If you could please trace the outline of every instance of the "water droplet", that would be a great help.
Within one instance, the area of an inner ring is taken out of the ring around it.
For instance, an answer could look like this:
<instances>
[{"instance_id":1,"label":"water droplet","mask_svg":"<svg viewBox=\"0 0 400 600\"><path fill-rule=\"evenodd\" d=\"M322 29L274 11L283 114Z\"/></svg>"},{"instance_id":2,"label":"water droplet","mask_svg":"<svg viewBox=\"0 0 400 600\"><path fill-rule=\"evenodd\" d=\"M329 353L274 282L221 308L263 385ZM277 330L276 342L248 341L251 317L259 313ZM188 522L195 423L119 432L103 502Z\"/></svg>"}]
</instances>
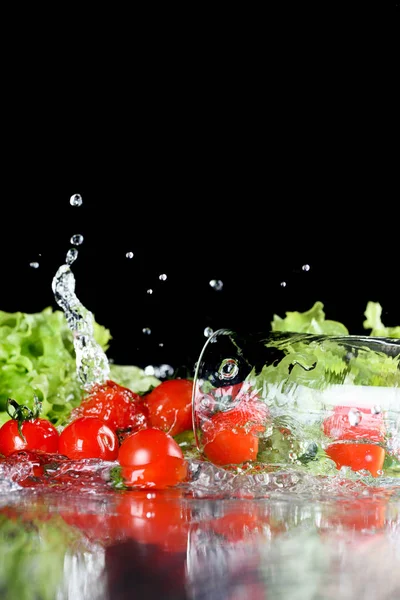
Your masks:
<instances>
[{"instance_id":1,"label":"water droplet","mask_svg":"<svg viewBox=\"0 0 400 600\"><path fill-rule=\"evenodd\" d=\"M168 280L167 279L167 275L164 273L165 274L160 274L159 276L159 280L164 281Z\"/></svg>"},{"instance_id":2,"label":"water droplet","mask_svg":"<svg viewBox=\"0 0 400 600\"><path fill-rule=\"evenodd\" d=\"M82 235L80 234L74 234L70 239L70 243L76 245L80 245L83 243L84 239Z\"/></svg>"},{"instance_id":3,"label":"water droplet","mask_svg":"<svg viewBox=\"0 0 400 600\"><path fill-rule=\"evenodd\" d=\"M164 343L161 342L157 345L159 345L159 347L164 347Z\"/></svg>"},{"instance_id":4,"label":"water droplet","mask_svg":"<svg viewBox=\"0 0 400 600\"><path fill-rule=\"evenodd\" d=\"M31 262L30 264L30 268L31 267L35 269L39 268L39 263L35 261L36 262Z\"/></svg>"},{"instance_id":5,"label":"water droplet","mask_svg":"<svg viewBox=\"0 0 400 600\"><path fill-rule=\"evenodd\" d=\"M130 251L126 253L126 258L131 259L134 257L134 253Z\"/></svg>"},{"instance_id":6,"label":"water droplet","mask_svg":"<svg viewBox=\"0 0 400 600\"><path fill-rule=\"evenodd\" d=\"M70 198L70 204L73 206L81 206L83 201L81 195L79 194L73 194Z\"/></svg>"},{"instance_id":7,"label":"water droplet","mask_svg":"<svg viewBox=\"0 0 400 600\"><path fill-rule=\"evenodd\" d=\"M210 327L206 327L204 330L204 336L207 337L211 337L214 332L212 328Z\"/></svg>"},{"instance_id":8,"label":"water droplet","mask_svg":"<svg viewBox=\"0 0 400 600\"><path fill-rule=\"evenodd\" d=\"M152 293L153 295L153 290L152 289L148 289L147 292L147 294L151 295Z\"/></svg>"},{"instance_id":9,"label":"water droplet","mask_svg":"<svg viewBox=\"0 0 400 600\"><path fill-rule=\"evenodd\" d=\"M152 334L151 333L151 329L146 327L147 328L143 328L142 330L143 334L148 335Z\"/></svg>"},{"instance_id":10,"label":"water droplet","mask_svg":"<svg viewBox=\"0 0 400 600\"><path fill-rule=\"evenodd\" d=\"M154 366L150 365L149 365L145 367L144 371L145 375L151 376L155 376L155 370Z\"/></svg>"},{"instance_id":11,"label":"water droplet","mask_svg":"<svg viewBox=\"0 0 400 600\"><path fill-rule=\"evenodd\" d=\"M168 364L161 364L158 370L158 375L156 375L160 378L165 378L174 374L174 370L172 366Z\"/></svg>"},{"instance_id":12,"label":"water droplet","mask_svg":"<svg viewBox=\"0 0 400 600\"><path fill-rule=\"evenodd\" d=\"M280 284L281 287L286 287L287 285L288 284L284 281L283 280Z\"/></svg>"},{"instance_id":13,"label":"water droplet","mask_svg":"<svg viewBox=\"0 0 400 600\"><path fill-rule=\"evenodd\" d=\"M75 248L70 248L72 249L68 250L66 257L66 264L70 265L77 259L78 255L78 250Z\"/></svg>"},{"instance_id":14,"label":"water droplet","mask_svg":"<svg viewBox=\"0 0 400 600\"><path fill-rule=\"evenodd\" d=\"M302 266L302 270L305 271L309 271L311 267L310 266L309 264L305 264Z\"/></svg>"},{"instance_id":15,"label":"water droplet","mask_svg":"<svg viewBox=\"0 0 400 600\"><path fill-rule=\"evenodd\" d=\"M379 414L381 413L381 409L380 405L374 405L371 410L371 413L374 414Z\"/></svg>"},{"instance_id":16,"label":"water droplet","mask_svg":"<svg viewBox=\"0 0 400 600\"><path fill-rule=\"evenodd\" d=\"M358 426L362 419L362 416L360 411L354 408L351 408L348 413L348 419L351 426Z\"/></svg>"},{"instance_id":17,"label":"water droplet","mask_svg":"<svg viewBox=\"0 0 400 600\"><path fill-rule=\"evenodd\" d=\"M223 288L223 283L221 280L217 280L214 279L210 280L209 285L214 289L218 291L222 290Z\"/></svg>"}]
</instances>

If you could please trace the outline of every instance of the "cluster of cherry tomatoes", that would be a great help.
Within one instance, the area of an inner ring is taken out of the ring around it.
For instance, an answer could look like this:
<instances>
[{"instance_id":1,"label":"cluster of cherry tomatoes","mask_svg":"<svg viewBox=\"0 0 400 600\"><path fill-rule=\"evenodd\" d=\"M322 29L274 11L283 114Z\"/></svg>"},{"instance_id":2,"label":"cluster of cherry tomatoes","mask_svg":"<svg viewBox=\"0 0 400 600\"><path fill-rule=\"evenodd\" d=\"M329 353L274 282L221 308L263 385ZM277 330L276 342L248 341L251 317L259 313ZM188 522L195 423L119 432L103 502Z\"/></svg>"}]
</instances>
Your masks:
<instances>
[{"instance_id":1,"label":"cluster of cherry tomatoes","mask_svg":"<svg viewBox=\"0 0 400 600\"><path fill-rule=\"evenodd\" d=\"M0 429L0 452L5 458L16 452L24 450L63 455L72 460L94 458L110 461L118 460L123 478L128 486L162 488L175 485L187 477L187 465L180 447L172 436L192 428L192 411L191 406L192 382L185 379L177 379L164 382L143 397L111 381L95 386L72 413L70 422L60 433L51 422L28 411L23 412L16 408L15 417L6 422Z\"/></svg>"}]
</instances>

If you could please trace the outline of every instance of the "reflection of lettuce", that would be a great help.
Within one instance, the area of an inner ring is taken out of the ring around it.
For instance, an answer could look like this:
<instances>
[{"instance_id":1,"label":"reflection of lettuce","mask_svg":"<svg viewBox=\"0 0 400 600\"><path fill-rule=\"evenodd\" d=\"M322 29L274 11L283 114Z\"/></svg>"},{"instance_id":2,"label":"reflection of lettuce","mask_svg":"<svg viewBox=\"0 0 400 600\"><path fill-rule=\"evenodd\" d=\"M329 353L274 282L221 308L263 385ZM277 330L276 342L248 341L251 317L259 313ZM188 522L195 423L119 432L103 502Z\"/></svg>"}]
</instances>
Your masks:
<instances>
[{"instance_id":1,"label":"reflection of lettuce","mask_svg":"<svg viewBox=\"0 0 400 600\"><path fill-rule=\"evenodd\" d=\"M47 520L36 519L25 521L18 517L10 518L0 513L0 596L2 600L54 600L63 583L64 571L64 561L67 549L72 544L78 541L79 535L59 517L53 517Z\"/></svg>"},{"instance_id":2,"label":"reflection of lettuce","mask_svg":"<svg viewBox=\"0 0 400 600\"><path fill-rule=\"evenodd\" d=\"M366 319L363 324L365 329L371 329L371 336L380 336L394 338L400 338L400 326L394 327L386 327L382 322L381 318L382 312L382 308L380 304L372 302L368 302L365 314Z\"/></svg>"}]
</instances>

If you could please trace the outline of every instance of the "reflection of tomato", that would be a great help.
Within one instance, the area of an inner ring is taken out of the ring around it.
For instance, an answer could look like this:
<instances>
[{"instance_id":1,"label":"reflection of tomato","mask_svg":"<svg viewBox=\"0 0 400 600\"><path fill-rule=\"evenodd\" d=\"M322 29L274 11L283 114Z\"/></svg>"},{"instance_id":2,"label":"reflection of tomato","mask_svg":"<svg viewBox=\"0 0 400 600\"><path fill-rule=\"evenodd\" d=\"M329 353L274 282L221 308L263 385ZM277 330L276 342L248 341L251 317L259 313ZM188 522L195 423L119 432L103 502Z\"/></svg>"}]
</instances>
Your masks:
<instances>
[{"instance_id":1,"label":"reflection of tomato","mask_svg":"<svg viewBox=\"0 0 400 600\"><path fill-rule=\"evenodd\" d=\"M370 409L360 408L352 408L341 406L337 406L334 410L334 414L327 418L323 423L323 430L326 435L334 440L359 440L364 439L373 442L380 442L384 441L385 429L382 413L372 413Z\"/></svg>"},{"instance_id":2,"label":"reflection of tomato","mask_svg":"<svg viewBox=\"0 0 400 600\"><path fill-rule=\"evenodd\" d=\"M127 486L162 489L166 487L175 485L186 478L188 473L188 468L181 449L172 437L159 429L150 428L135 433L126 438L120 447L118 459L122 469L121 473Z\"/></svg>"},{"instance_id":3,"label":"reflection of tomato","mask_svg":"<svg viewBox=\"0 0 400 600\"><path fill-rule=\"evenodd\" d=\"M234 408L224 412L219 412L203 423L203 435L204 453L210 461L218 465L239 464L256 459L258 451L258 438L256 434L262 432L265 427L265 421L268 415L268 409L263 403L255 401L243 401Z\"/></svg>"},{"instance_id":4,"label":"reflection of tomato","mask_svg":"<svg viewBox=\"0 0 400 600\"><path fill-rule=\"evenodd\" d=\"M192 429L192 393L193 385L191 381L184 379L173 379L162 383L145 396L145 402L148 408L150 421L152 427L159 428L173 436L177 435L184 431Z\"/></svg>"},{"instance_id":5,"label":"reflection of tomato","mask_svg":"<svg viewBox=\"0 0 400 600\"><path fill-rule=\"evenodd\" d=\"M367 498L359 500L347 500L337 499L333 506L328 507L334 512L328 515L327 521L323 524L323 528L327 528L335 530L339 527L347 530L362 531L378 531L384 529L386 516L386 512L388 499L384 498L372 499Z\"/></svg>"},{"instance_id":6,"label":"reflection of tomato","mask_svg":"<svg viewBox=\"0 0 400 600\"><path fill-rule=\"evenodd\" d=\"M330 444L326 449L327 455L335 462L338 469L344 466L350 467L353 471L368 470L375 477L379 475L383 467L385 455L385 450L381 447L373 444L357 443L339 443Z\"/></svg>"},{"instance_id":7,"label":"reflection of tomato","mask_svg":"<svg viewBox=\"0 0 400 600\"><path fill-rule=\"evenodd\" d=\"M171 552L181 552L186 550L191 513L189 507L182 502L182 493L178 490L169 490L164 492L160 491L150 493L137 491L123 493L117 508L117 518L123 537L131 537L141 543L150 544L155 544Z\"/></svg>"},{"instance_id":8,"label":"reflection of tomato","mask_svg":"<svg viewBox=\"0 0 400 600\"><path fill-rule=\"evenodd\" d=\"M97 417L81 417L72 422L62 431L59 441L59 452L71 459L92 458L99 458L105 460L112 461L116 459L118 455L118 438L112 429L103 421Z\"/></svg>"}]
</instances>

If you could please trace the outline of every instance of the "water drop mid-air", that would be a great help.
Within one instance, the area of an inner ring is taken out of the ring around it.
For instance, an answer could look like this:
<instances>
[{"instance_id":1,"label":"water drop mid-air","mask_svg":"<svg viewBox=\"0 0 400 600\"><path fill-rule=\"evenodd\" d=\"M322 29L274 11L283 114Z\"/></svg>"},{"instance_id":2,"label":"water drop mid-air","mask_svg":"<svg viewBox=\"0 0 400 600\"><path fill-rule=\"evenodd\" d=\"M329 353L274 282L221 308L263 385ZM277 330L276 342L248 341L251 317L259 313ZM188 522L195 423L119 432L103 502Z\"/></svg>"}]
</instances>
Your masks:
<instances>
[{"instance_id":1,"label":"water drop mid-air","mask_svg":"<svg viewBox=\"0 0 400 600\"><path fill-rule=\"evenodd\" d=\"M210 288L211 287L217 291L221 291L223 288L223 283L221 280L217 280L213 279L209 281Z\"/></svg>"},{"instance_id":2,"label":"water drop mid-air","mask_svg":"<svg viewBox=\"0 0 400 600\"><path fill-rule=\"evenodd\" d=\"M83 199L82 201L82 196L79 194L73 194L70 198L70 202L71 206L73 206L77 207L82 205Z\"/></svg>"},{"instance_id":3,"label":"water drop mid-air","mask_svg":"<svg viewBox=\"0 0 400 600\"><path fill-rule=\"evenodd\" d=\"M80 245L82 244L84 240L83 235L79 234L74 234L70 239L70 243L76 245Z\"/></svg>"}]
</instances>

